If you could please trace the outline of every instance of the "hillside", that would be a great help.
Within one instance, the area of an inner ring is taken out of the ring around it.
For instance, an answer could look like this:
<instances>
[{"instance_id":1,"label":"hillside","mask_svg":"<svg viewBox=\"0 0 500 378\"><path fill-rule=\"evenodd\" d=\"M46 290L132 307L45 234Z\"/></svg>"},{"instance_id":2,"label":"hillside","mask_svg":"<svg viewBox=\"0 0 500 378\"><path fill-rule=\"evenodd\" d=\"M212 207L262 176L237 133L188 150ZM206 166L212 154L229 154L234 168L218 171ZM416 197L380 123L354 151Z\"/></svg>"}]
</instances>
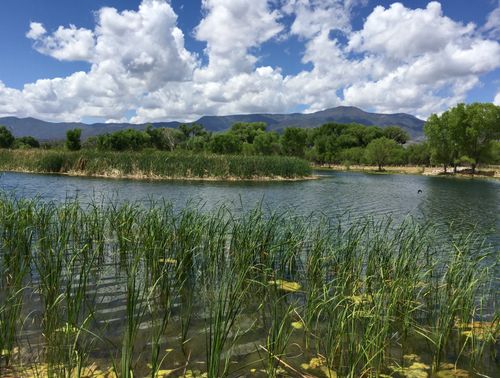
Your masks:
<instances>
[{"instance_id":1,"label":"hillside","mask_svg":"<svg viewBox=\"0 0 500 378\"><path fill-rule=\"evenodd\" d=\"M347 123L356 123L368 126L375 125L383 127L394 125L400 126L408 132L414 140L422 137L424 121L411 115L402 113L396 114L380 114L367 112L355 107L338 107L307 114L298 113L288 114L258 114L215 116L205 116L196 121L204 126L209 131L223 131L229 129L235 122L265 122L270 130L280 130L286 127L294 126L306 128L316 127L328 122ZM4 117L0 119L0 124L8 127L16 137L31 135L41 140L55 140L64 139L67 130L81 127L83 138L128 128L144 129L148 124L137 124L121 123L109 124L103 123L87 124L74 122L64 123L53 123L31 118ZM155 127L178 127L180 122L159 122L151 124Z\"/></svg>"}]
</instances>

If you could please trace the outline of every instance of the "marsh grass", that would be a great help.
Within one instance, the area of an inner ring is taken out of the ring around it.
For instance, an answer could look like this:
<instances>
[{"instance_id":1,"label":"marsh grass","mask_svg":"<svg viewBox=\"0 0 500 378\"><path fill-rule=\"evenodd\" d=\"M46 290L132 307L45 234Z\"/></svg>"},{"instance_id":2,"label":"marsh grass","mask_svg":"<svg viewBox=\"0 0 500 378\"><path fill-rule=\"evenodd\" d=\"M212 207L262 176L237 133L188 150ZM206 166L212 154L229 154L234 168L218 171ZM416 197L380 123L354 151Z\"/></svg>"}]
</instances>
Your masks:
<instances>
[{"instance_id":1,"label":"marsh grass","mask_svg":"<svg viewBox=\"0 0 500 378\"><path fill-rule=\"evenodd\" d=\"M165 178L188 178L250 179L283 178L287 179L311 176L312 171L308 162L299 158L280 156L257 156L194 154L187 152L169 152L153 151L131 152L111 152L88 150L75 152L67 151L60 151L32 150L28 151L12 150L0 150L0 170L28 171L38 173L63 173L88 176L121 177L152 179Z\"/></svg>"},{"instance_id":2,"label":"marsh grass","mask_svg":"<svg viewBox=\"0 0 500 378\"><path fill-rule=\"evenodd\" d=\"M315 217L296 217L289 213L271 213L258 208L238 216L225 207L209 212L191 205L177 212L169 203L86 205L73 201L57 204L21 200L0 195L0 339L2 365L14 369L28 366L40 376L86 376L89 366L98 360L102 371L112 368L120 377L157 376L169 371L176 376L196 372L215 378L245 373L246 366L262 367L265 376L277 376L285 372L301 376L351 377L405 374L410 370L408 355L416 355L425 374L436 373L450 364L494 377L499 328L495 277L497 256L475 236L455 232L449 237L436 238L437 228L408 219L398 225L386 220L367 219L345 224Z\"/></svg>"}]
</instances>

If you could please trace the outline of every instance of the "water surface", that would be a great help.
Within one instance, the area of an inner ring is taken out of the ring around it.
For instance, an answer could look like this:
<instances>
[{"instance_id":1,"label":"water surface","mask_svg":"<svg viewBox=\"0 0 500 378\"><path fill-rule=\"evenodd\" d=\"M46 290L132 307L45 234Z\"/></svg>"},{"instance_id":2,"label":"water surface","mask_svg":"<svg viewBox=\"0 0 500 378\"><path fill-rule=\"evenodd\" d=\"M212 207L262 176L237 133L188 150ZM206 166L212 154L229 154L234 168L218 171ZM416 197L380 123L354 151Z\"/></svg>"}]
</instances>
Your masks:
<instances>
[{"instance_id":1,"label":"water surface","mask_svg":"<svg viewBox=\"0 0 500 378\"><path fill-rule=\"evenodd\" d=\"M261 204L268 209L279 210L291 209L299 215L322 214L332 218L347 218L351 220L368 216L391 216L397 221L409 216L439 224L465 228L474 224L493 241L497 247L500 243L500 181L484 179L464 179L410 175L385 175L348 172L320 172L321 179L292 182L213 182L191 181L145 181L72 177L56 175L43 175L16 173L5 173L0 176L0 190L15 192L18 197L39 197L47 201L60 201L77 197L84 203L93 200L134 201L147 203L151 200L166 200L172 202L178 209L190 202L201 204L209 209L225 204L231 206L237 211L245 211Z\"/></svg>"}]
</instances>

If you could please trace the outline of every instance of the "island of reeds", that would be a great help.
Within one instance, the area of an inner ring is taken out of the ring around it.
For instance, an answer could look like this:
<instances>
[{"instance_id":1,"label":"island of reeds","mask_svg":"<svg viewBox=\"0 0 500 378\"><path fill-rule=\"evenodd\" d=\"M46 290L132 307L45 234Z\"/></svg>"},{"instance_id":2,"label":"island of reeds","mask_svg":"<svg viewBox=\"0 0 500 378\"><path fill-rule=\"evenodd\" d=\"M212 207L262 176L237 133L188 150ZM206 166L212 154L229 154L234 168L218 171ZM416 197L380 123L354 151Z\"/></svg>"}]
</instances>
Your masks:
<instances>
[{"instance_id":1,"label":"island of reeds","mask_svg":"<svg viewBox=\"0 0 500 378\"><path fill-rule=\"evenodd\" d=\"M279 156L259 156L219 155L207 153L197 153L173 152L149 150L141 151L112 151L82 150L78 151L33 149L25 150L14 150L0 149L0 170L36 173L53 173L80 176L118 178L145 179L176 179L199 180L291 180L311 178L311 168L308 162L299 158Z\"/></svg>"},{"instance_id":2,"label":"island of reeds","mask_svg":"<svg viewBox=\"0 0 500 378\"><path fill-rule=\"evenodd\" d=\"M494 266L497 256L473 234L451 233L409 219L397 225L388 220L360 220L349 223L314 217L299 217L289 213L268 213L258 208L247 213L234 213L224 207L208 212L189 206L177 211L169 203L86 205L74 201L58 204L0 196L0 375L15 377L286 377L434 377L498 376L499 313L495 296L497 285Z\"/></svg>"}]
</instances>

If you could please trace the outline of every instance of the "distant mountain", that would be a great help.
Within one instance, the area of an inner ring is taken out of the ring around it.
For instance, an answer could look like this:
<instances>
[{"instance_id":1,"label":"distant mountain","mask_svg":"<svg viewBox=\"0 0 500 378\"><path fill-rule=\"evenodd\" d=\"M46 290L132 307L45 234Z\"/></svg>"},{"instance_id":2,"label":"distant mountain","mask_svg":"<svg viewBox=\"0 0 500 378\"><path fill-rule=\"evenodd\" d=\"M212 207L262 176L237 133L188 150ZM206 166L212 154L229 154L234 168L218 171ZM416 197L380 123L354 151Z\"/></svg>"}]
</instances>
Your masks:
<instances>
[{"instance_id":1,"label":"distant mountain","mask_svg":"<svg viewBox=\"0 0 500 378\"><path fill-rule=\"evenodd\" d=\"M292 126L306 128L313 128L329 122L344 123L356 123L368 126L374 125L383 127L396 125L401 127L407 131L413 139L420 139L423 135L423 129L424 121L406 113L390 114L369 113L355 107L337 107L309 114L296 113L290 114L258 114L215 116L205 116L196 121L210 131L223 131L229 129L235 122L265 122L270 130L280 130ZM31 135L40 140L63 140L68 129L81 128L83 138L120 130L128 128L145 129L148 124L113 123L109 124L103 123L87 124L74 122L68 123L53 123L30 118L5 117L0 119L0 125L8 126L16 137ZM180 122L159 122L150 124L154 127L179 127Z\"/></svg>"}]
</instances>

